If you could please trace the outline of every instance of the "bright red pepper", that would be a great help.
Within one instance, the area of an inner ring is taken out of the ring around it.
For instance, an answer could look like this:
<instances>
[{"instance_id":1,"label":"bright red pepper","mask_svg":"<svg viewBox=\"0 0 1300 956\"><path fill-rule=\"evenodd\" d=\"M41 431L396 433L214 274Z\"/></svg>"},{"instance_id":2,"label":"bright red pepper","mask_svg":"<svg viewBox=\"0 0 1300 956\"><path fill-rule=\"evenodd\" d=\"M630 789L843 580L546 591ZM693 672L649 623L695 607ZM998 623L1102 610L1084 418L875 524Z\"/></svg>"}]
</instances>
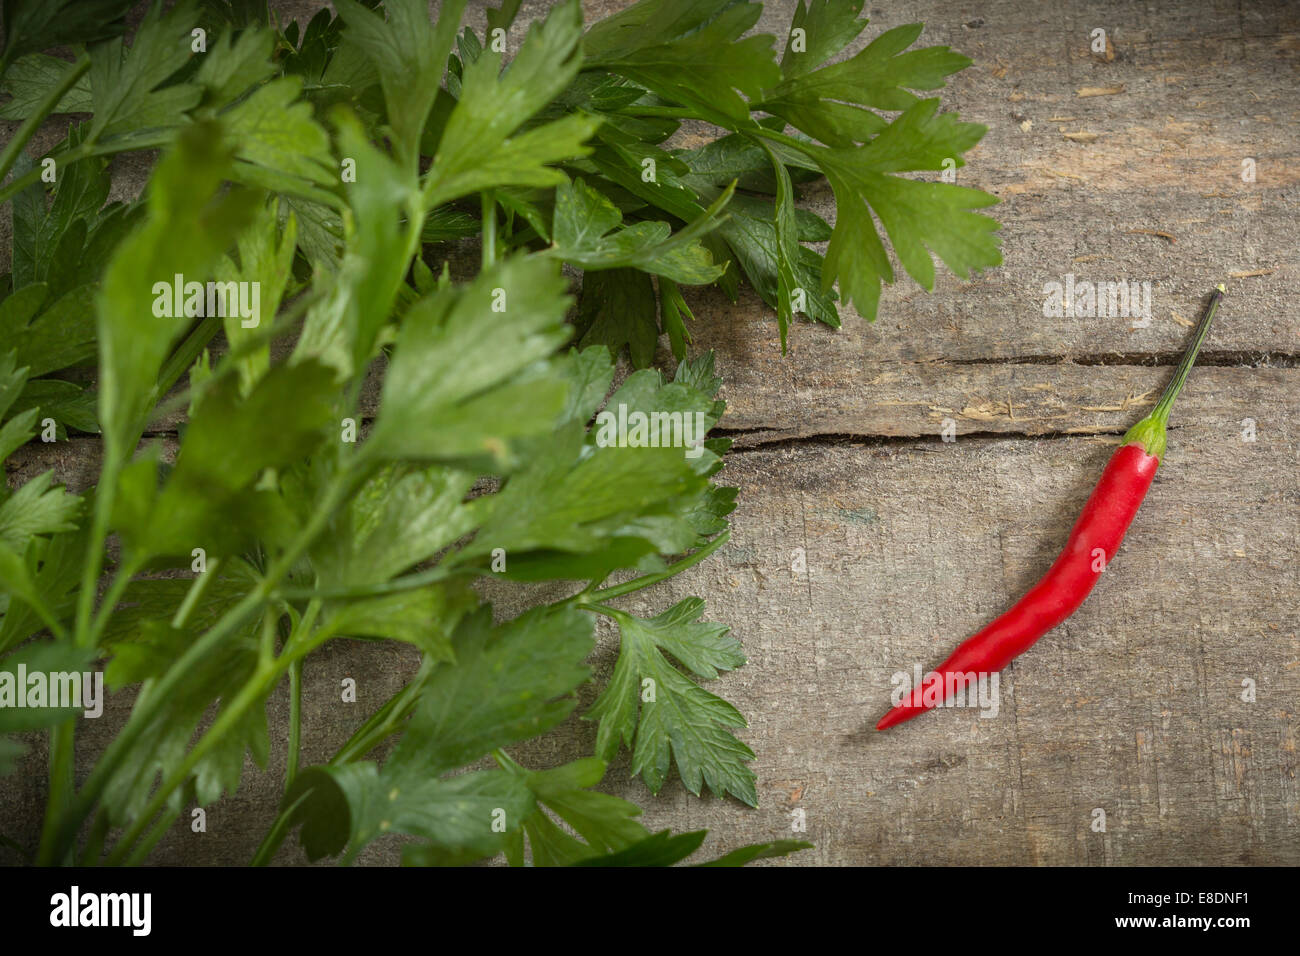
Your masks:
<instances>
[{"instance_id":1,"label":"bright red pepper","mask_svg":"<svg viewBox=\"0 0 1300 956\"><path fill-rule=\"evenodd\" d=\"M946 701L954 687L961 688L971 675L986 675L999 671L1074 612L1091 591L1116 552L1150 485L1165 449L1167 417L1201 347L1223 295L1222 285L1213 293L1190 344L1159 402L1150 414L1127 432L1120 448L1114 453L1070 533L1066 546L1046 574L1013 607L957 647L950 657L877 723L877 730L887 729Z\"/></svg>"}]
</instances>

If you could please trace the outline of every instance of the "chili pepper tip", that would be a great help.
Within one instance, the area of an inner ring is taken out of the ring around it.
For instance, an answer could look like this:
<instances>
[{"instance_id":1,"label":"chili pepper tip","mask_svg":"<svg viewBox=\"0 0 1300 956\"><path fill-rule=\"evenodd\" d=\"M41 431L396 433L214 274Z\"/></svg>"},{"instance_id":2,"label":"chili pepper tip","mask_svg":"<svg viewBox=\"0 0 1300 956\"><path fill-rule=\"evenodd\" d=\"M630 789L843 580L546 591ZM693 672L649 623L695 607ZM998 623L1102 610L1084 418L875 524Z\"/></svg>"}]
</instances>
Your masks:
<instances>
[{"instance_id":1,"label":"chili pepper tip","mask_svg":"<svg viewBox=\"0 0 1300 956\"><path fill-rule=\"evenodd\" d=\"M915 708L903 706L897 706L890 709L878 722L875 729L878 731L882 731L908 720L924 712L924 708Z\"/></svg>"}]
</instances>

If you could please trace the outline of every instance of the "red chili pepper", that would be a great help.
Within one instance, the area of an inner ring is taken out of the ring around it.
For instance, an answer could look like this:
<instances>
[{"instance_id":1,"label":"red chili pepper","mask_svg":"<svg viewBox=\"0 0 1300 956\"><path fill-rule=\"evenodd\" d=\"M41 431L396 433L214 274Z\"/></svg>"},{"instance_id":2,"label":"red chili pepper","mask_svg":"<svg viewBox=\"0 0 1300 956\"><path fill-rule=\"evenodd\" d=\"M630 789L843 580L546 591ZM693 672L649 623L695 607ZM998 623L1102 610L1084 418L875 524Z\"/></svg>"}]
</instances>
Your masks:
<instances>
[{"instance_id":1,"label":"red chili pepper","mask_svg":"<svg viewBox=\"0 0 1300 956\"><path fill-rule=\"evenodd\" d=\"M1198 354L1225 290L1221 284L1212 294L1193 339L1154 410L1127 432L1120 448L1114 453L1072 530L1064 550L1040 581L1009 610L957 647L951 656L878 721L877 730L885 730L946 701L976 676L998 672L1076 610L1094 587L1108 563L1112 560L1153 479L1166 445L1166 425L1171 409Z\"/></svg>"}]
</instances>

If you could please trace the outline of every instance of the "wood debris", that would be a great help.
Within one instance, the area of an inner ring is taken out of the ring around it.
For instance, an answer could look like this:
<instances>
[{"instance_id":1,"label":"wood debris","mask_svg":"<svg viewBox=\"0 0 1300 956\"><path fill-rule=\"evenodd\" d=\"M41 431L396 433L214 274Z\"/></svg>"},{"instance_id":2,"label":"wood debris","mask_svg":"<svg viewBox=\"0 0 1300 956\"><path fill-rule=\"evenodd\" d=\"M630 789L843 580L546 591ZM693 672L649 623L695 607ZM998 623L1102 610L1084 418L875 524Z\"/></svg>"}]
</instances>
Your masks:
<instances>
[{"instance_id":1,"label":"wood debris","mask_svg":"<svg viewBox=\"0 0 1300 956\"><path fill-rule=\"evenodd\" d=\"M1061 178L1071 179L1083 182L1087 181L1084 177L1074 174L1061 171L1048 167L1043 167L1044 171L1051 175Z\"/></svg>"},{"instance_id":2,"label":"wood debris","mask_svg":"<svg viewBox=\"0 0 1300 956\"><path fill-rule=\"evenodd\" d=\"M1076 91L1076 96L1082 98L1100 96L1116 95L1124 93L1126 89L1124 85L1110 87L1082 87Z\"/></svg>"},{"instance_id":3,"label":"wood debris","mask_svg":"<svg viewBox=\"0 0 1300 956\"><path fill-rule=\"evenodd\" d=\"M1171 319L1181 326L1188 327L1194 327L1195 323L1189 319L1183 316L1175 310L1171 310Z\"/></svg>"},{"instance_id":4,"label":"wood debris","mask_svg":"<svg viewBox=\"0 0 1300 956\"><path fill-rule=\"evenodd\" d=\"M1165 231L1144 229L1127 230L1125 234L1132 235L1147 235L1159 237L1167 240L1172 244L1176 243L1177 239L1171 234Z\"/></svg>"},{"instance_id":5,"label":"wood debris","mask_svg":"<svg viewBox=\"0 0 1300 956\"><path fill-rule=\"evenodd\" d=\"M1153 394L1149 391L1135 397L1130 392L1120 405L1087 406L1079 406L1079 411L1096 412L1122 412L1136 406L1153 404L1153 400L1149 397Z\"/></svg>"},{"instance_id":6,"label":"wood debris","mask_svg":"<svg viewBox=\"0 0 1300 956\"><path fill-rule=\"evenodd\" d=\"M1229 278L1237 279L1241 278L1265 276L1273 273L1277 270L1271 269L1259 269L1244 271L1236 271L1227 273Z\"/></svg>"},{"instance_id":7,"label":"wood debris","mask_svg":"<svg viewBox=\"0 0 1300 956\"><path fill-rule=\"evenodd\" d=\"M1085 131L1075 131L1073 132L1063 132L1063 138L1072 142L1089 143L1096 141L1099 138L1097 133Z\"/></svg>"},{"instance_id":8,"label":"wood debris","mask_svg":"<svg viewBox=\"0 0 1300 956\"><path fill-rule=\"evenodd\" d=\"M967 419L984 422L1006 419L1015 422L1023 421L1027 419L1016 417L1014 406L1010 399L996 402L986 400L978 406L968 405L961 410L960 416Z\"/></svg>"}]
</instances>

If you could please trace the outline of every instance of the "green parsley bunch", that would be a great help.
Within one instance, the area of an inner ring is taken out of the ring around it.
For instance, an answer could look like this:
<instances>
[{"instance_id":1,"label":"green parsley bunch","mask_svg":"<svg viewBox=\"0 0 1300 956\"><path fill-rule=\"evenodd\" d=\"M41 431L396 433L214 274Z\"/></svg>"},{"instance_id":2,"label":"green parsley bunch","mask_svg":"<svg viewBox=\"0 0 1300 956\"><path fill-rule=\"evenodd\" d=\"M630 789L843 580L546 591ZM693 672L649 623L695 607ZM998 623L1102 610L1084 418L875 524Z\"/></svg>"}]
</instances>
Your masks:
<instances>
[{"instance_id":1,"label":"green parsley bunch","mask_svg":"<svg viewBox=\"0 0 1300 956\"><path fill-rule=\"evenodd\" d=\"M75 709L0 710L0 733L44 730L51 748L48 805L38 845L7 841L40 863L140 863L179 817L238 788L248 755L264 766L271 743L266 700L285 681L291 697L283 803L253 862L265 864L295 829L309 857L353 858L375 839L404 834L403 862L430 866L504 856L511 864L669 864L693 853L704 834L649 833L634 804L593 790L621 747L653 794L675 769L684 786L758 804L751 750L735 736L744 716L703 684L745 663L741 645L691 597L647 619L616 603L705 559L725 542L736 490L716 484L726 439L685 448L673 423L716 425L724 412L710 355L688 358L690 311L681 287L717 284L734 298L743 278L776 310L782 346L796 314L837 326L839 297L873 319L882 284L895 278L877 220L906 272L930 289L934 252L959 276L1000 262L994 222L974 211L995 201L980 191L898 174L954 168L984 133L911 91L936 89L970 62L942 46L912 50L920 25L887 30L854 56L831 63L864 30L860 0L801 0L779 59L771 35L749 35L762 6L733 0L643 0L585 30L577 0L559 2L521 37L510 35L519 0L488 10L486 41L460 26L465 0L448 0L431 23L423 0L334 0L338 13L280 27L258 0L153 3L126 47L127 0L5 0L0 117L21 124L0 155L0 197L13 211L12 271L0 283L0 461L81 432L99 436L97 482L82 496L56 486L49 470L0 496L0 671L78 672L100 665L111 690L135 694L131 714L78 786L74 779ZM370 716L326 764L300 767L301 669L311 653L337 639L405 642L420 656L417 676ZM621 654L585 719L595 722L594 755L559 767L527 769L505 752L569 718L589 670L596 615L617 625ZM567 596L500 622L473 585L482 577L569 583ZM111 156L161 149L144 198L108 203ZM643 416L650 440L609 443L591 425L602 407ZM825 175L838 202L835 226L795 207L794 185ZM181 294L182 281L257 292L251 314ZM43 157L23 152L38 127L55 113L81 117ZM482 251L477 271L452 277L449 245L475 237ZM718 127L720 136L694 149L673 148L672 137L687 121ZM742 848L714 862L729 866L807 846L787 841ZM679 363L671 376L649 368L662 333ZM0 736L0 773L13 771L20 744ZM581 300L572 299L564 265L583 272ZM634 371L613 388L616 361L625 349ZM174 455L155 436L181 421Z\"/></svg>"}]
</instances>

